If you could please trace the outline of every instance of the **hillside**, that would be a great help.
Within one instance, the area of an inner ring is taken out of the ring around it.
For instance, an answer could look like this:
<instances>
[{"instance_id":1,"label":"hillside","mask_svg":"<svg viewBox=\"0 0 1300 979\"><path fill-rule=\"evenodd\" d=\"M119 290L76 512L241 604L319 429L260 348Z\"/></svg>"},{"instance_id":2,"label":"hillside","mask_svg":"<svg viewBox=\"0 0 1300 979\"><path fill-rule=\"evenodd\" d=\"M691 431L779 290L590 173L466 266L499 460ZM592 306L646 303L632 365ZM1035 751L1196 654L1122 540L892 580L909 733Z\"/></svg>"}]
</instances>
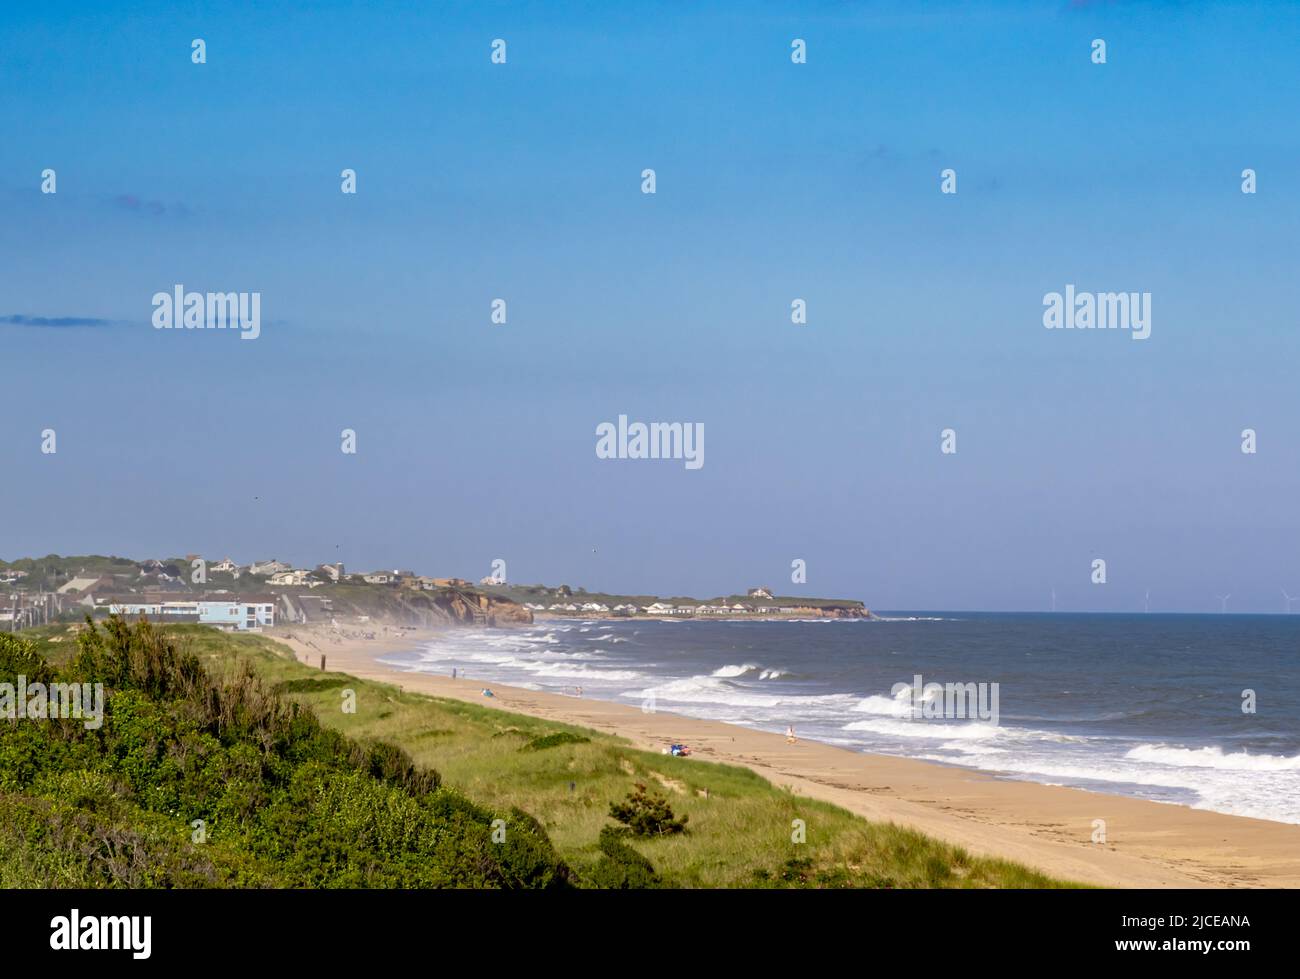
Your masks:
<instances>
[{"instance_id":1,"label":"hillside","mask_svg":"<svg viewBox=\"0 0 1300 979\"><path fill-rule=\"evenodd\" d=\"M637 751L615 736L459 702L432 698L339 674L324 675L295 662L285 648L262 637L229 635L201 627L154 628L115 621L93 630L50 627L23 638L0 636L0 684L17 676L103 681L109 693L106 722L95 732L74 721L0 722L0 886L541 887L1053 887L1061 884L1005 861L982 859L900 827L866 822L836 807L785 792L745 769ZM794 819L806 826L806 842L795 841ZM195 820L203 820L204 839L196 840ZM339 709L350 697L356 712Z\"/></svg>"}]
</instances>

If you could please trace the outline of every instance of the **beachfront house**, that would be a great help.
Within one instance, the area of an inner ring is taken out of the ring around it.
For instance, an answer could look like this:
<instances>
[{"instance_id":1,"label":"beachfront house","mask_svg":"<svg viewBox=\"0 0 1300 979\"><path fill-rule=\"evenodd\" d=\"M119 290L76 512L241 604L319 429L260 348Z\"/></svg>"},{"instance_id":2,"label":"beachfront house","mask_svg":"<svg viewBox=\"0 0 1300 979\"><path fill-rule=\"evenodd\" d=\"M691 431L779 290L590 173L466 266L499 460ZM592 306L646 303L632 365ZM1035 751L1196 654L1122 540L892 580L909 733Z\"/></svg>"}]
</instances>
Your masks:
<instances>
[{"instance_id":1,"label":"beachfront house","mask_svg":"<svg viewBox=\"0 0 1300 979\"><path fill-rule=\"evenodd\" d=\"M107 606L108 613L131 617L142 615L164 624L195 622L214 626L225 631L257 631L275 624L275 601L271 597L249 600L207 601L160 601L116 600Z\"/></svg>"}]
</instances>

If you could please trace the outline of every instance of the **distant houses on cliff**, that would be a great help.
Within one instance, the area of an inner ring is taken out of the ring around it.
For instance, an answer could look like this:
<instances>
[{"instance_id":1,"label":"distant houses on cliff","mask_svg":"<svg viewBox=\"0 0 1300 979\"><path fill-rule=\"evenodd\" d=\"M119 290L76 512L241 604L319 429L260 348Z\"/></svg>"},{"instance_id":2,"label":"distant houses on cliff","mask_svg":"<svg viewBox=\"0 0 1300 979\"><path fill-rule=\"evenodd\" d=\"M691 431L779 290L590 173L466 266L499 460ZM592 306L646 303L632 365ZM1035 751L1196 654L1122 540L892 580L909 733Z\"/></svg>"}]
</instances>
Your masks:
<instances>
[{"instance_id":1,"label":"distant houses on cliff","mask_svg":"<svg viewBox=\"0 0 1300 979\"><path fill-rule=\"evenodd\" d=\"M524 603L524 607L534 612L544 612L553 614L634 616L640 615L671 617L726 616L753 614L762 615L789 614L796 609L791 606L781 606L765 604L716 604L676 605L658 601L645 605L626 603L611 605L599 602ZM765 589L751 589L749 593L752 597L758 592L770 600L772 595Z\"/></svg>"}]
</instances>

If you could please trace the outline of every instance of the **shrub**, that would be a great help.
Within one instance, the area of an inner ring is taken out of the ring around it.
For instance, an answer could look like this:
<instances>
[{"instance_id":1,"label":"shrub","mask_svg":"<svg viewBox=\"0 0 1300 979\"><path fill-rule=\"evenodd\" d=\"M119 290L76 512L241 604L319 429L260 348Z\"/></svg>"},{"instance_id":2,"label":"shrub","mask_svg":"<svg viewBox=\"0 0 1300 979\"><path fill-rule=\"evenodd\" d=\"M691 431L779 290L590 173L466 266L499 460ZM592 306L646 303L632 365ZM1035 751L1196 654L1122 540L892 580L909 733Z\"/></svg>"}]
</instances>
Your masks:
<instances>
[{"instance_id":1,"label":"shrub","mask_svg":"<svg viewBox=\"0 0 1300 979\"><path fill-rule=\"evenodd\" d=\"M589 743L590 739L579 735L561 731L536 738L521 747L519 751L538 751L566 744L572 744Z\"/></svg>"},{"instance_id":2,"label":"shrub","mask_svg":"<svg viewBox=\"0 0 1300 979\"><path fill-rule=\"evenodd\" d=\"M0 721L0 882L7 886L142 887L207 886L343 887L566 887L572 878L540 824L521 810L511 811L505 844L491 842L493 813L441 787L437 771L416 766L405 750L385 742L359 743L323 726L308 708L284 701L248 667L223 681L208 674L197 657L177 649L167 635L144 622L132 626L115 617L101 628L92 624L78 637L79 651L68 666L57 672L23 640L0 636L0 672L106 685L105 724L91 731L76 719L20 724ZM192 839L191 821L205 821L204 841Z\"/></svg>"},{"instance_id":3,"label":"shrub","mask_svg":"<svg viewBox=\"0 0 1300 979\"><path fill-rule=\"evenodd\" d=\"M626 826L631 835L641 837L663 836L684 832L689 815L677 820L665 797L648 794L645 784L635 783L634 791L630 792L623 803L610 803L610 815Z\"/></svg>"},{"instance_id":4,"label":"shrub","mask_svg":"<svg viewBox=\"0 0 1300 979\"><path fill-rule=\"evenodd\" d=\"M660 881L649 860L622 840L619 830L607 825L600 831L599 846L602 856L588 876L589 883L597 888L616 889L645 889L659 886Z\"/></svg>"}]
</instances>

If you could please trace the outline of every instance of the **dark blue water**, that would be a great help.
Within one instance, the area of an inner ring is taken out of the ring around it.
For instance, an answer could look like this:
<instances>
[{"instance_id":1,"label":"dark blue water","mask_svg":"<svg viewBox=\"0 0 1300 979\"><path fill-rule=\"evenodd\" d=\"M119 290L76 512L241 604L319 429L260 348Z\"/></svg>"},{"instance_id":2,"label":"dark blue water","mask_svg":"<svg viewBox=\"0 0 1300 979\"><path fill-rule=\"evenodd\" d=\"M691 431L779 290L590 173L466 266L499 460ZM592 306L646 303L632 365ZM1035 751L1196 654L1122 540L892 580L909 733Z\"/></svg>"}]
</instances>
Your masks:
<instances>
[{"instance_id":1,"label":"dark blue water","mask_svg":"<svg viewBox=\"0 0 1300 979\"><path fill-rule=\"evenodd\" d=\"M1300 824L1300 616L886 613L872 621L749 622L552 620L521 631L453 632L418 653L392 659L409 667L446 674L454 667L475 678L558 692L576 692L653 709L779 731L793 724L799 736L865 750L975 767L1014 776ZM942 692L915 700L911 690L917 673L925 684L985 684L983 698L945 702ZM1254 712L1243 712L1245 691L1255 691Z\"/></svg>"}]
</instances>

